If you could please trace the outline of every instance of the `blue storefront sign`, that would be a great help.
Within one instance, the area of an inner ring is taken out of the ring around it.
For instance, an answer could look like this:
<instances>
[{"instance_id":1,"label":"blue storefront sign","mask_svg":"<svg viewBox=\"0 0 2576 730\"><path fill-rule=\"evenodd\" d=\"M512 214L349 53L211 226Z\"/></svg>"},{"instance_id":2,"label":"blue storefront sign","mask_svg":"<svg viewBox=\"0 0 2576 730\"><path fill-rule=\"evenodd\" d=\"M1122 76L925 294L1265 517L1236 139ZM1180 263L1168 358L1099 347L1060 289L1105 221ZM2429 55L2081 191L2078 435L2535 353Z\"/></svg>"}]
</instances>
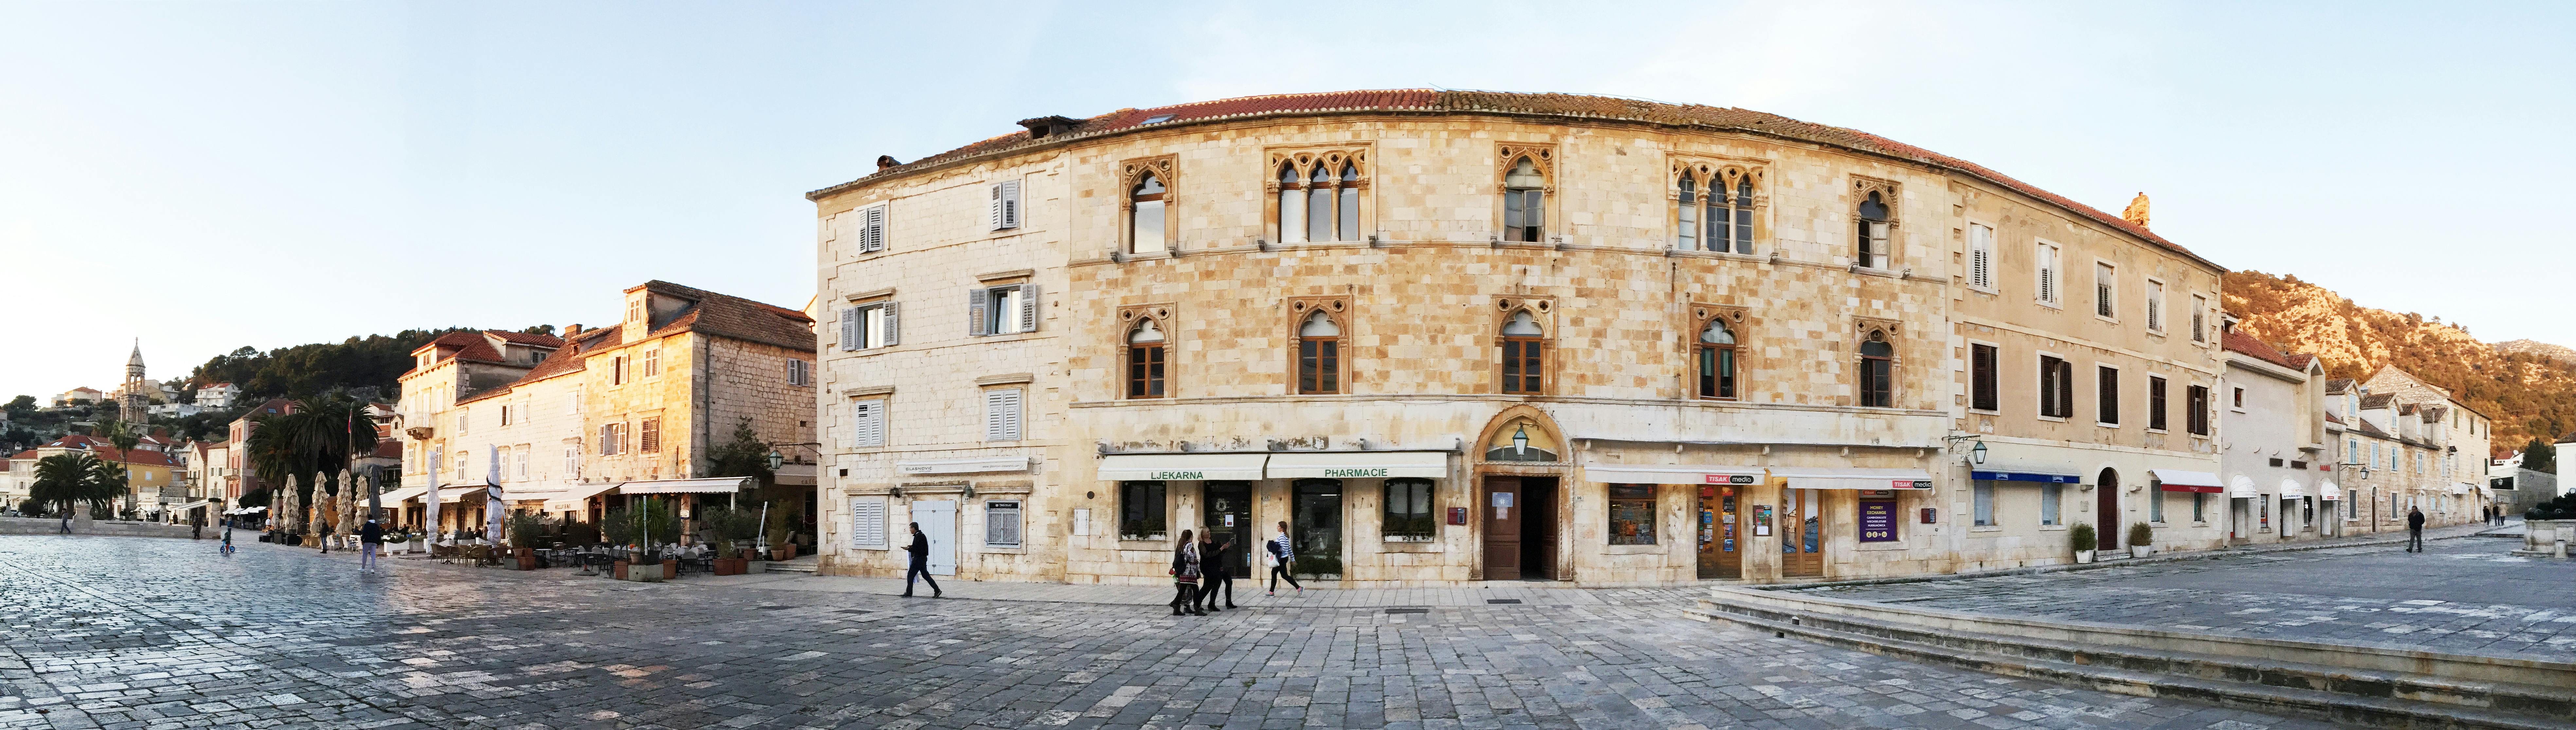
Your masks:
<instances>
[{"instance_id":1,"label":"blue storefront sign","mask_svg":"<svg viewBox=\"0 0 2576 730\"><path fill-rule=\"evenodd\" d=\"M1972 471L1972 479L1983 481L2003 481L2070 484L2080 483L2080 476L2070 475L2001 471L1980 471Z\"/></svg>"}]
</instances>

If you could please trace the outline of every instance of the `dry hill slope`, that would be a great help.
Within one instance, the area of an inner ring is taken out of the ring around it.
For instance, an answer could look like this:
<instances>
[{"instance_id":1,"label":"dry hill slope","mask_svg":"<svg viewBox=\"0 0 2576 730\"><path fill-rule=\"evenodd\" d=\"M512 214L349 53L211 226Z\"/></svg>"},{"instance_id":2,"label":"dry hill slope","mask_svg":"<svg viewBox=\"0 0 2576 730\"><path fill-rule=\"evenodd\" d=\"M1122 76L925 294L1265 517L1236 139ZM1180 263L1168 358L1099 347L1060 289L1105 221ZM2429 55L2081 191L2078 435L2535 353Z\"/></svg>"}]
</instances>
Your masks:
<instances>
[{"instance_id":1,"label":"dry hill slope","mask_svg":"<svg viewBox=\"0 0 2576 730\"><path fill-rule=\"evenodd\" d=\"M2242 318L2240 329L2288 351L2315 353L2324 359L2330 378L2365 378L2385 365L2394 365L2452 392L2472 408L2494 418L2494 445L2500 452L2518 450L2534 436L2554 439L2576 427L2576 349L2526 340L2493 345L2476 340L2467 330L2413 313L2398 313L2363 307L2331 291L2292 276L2277 276L2255 271L2237 271L2224 276L2223 306Z\"/></svg>"}]
</instances>

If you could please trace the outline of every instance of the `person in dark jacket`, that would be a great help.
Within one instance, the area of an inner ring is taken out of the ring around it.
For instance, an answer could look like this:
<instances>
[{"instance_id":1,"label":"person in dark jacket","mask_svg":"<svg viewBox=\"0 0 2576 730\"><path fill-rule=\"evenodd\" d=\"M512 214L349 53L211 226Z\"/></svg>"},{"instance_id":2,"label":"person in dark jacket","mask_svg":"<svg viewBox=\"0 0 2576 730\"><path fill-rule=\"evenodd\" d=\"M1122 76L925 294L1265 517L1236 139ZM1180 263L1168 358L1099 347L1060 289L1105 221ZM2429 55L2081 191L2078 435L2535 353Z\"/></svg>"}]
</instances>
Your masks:
<instances>
[{"instance_id":1,"label":"person in dark jacket","mask_svg":"<svg viewBox=\"0 0 2576 730\"><path fill-rule=\"evenodd\" d=\"M909 555L909 565L906 576L906 589L902 596L909 597L914 596L913 587L916 578L927 583L934 591L934 598L942 597L943 592L929 572L927 560L930 545L925 533L921 530L917 522L909 523L913 541L905 548Z\"/></svg>"},{"instance_id":2,"label":"person in dark jacket","mask_svg":"<svg viewBox=\"0 0 2576 730\"><path fill-rule=\"evenodd\" d=\"M1183 530L1175 549L1174 558L1170 573L1175 579L1176 595L1169 603L1176 617L1185 613L1203 616L1207 614L1196 605L1197 589L1202 569L1202 558L1192 530Z\"/></svg>"},{"instance_id":3,"label":"person in dark jacket","mask_svg":"<svg viewBox=\"0 0 2576 730\"><path fill-rule=\"evenodd\" d=\"M1225 608L1238 608L1231 600L1231 561L1234 557L1234 546L1231 541L1219 542L1216 535L1212 532L1201 536L1199 544L1203 560L1203 581L1197 595L1205 610L1214 611L1222 610L1217 605L1219 589L1224 591Z\"/></svg>"},{"instance_id":4,"label":"person in dark jacket","mask_svg":"<svg viewBox=\"0 0 2576 730\"><path fill-rule=\"evenodd\" d=\"M360 572L377 572L377 558L383 544L384 528L375 520L369 519L360 527L359 534L362 544Z\"/></svg>"},{"instance_id":5,"label":"person in dark jacket","mask_svg":"<svg viewBox=\"0 0 2576 730\"><path fill-rule=\"evenodd\" d=\"M2407 552L2423 552L2423 526L2427 520L2419 508L2410 507L2409 514L2407 520L2409 535Z\"/></svg>"},{"instance_id":6,"label":"person in dark jacket","mask_svg":"<svg viewBox=\"0 0 2576 730\"><path fill-rule=\"evenodd\" d=\"M202 532L205 525L203 514L201 512L191 516L190 522L192 527L192 540L202 539Z\"/></svg>"}]
</instances>

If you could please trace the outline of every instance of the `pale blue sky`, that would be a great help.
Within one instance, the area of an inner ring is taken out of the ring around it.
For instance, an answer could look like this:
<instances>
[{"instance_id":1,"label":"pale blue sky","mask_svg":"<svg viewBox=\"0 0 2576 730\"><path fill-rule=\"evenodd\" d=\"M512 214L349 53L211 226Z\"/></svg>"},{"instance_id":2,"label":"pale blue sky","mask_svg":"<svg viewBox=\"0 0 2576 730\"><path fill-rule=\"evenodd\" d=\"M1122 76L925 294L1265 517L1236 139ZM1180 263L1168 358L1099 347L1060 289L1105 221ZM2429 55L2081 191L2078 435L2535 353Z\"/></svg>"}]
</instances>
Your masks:
<instances>
[{"instance_id":1,"label":"pale blue sky","mask_svg":"<svg viewBox=\"0 0 2576 730\"><path fill-rule=\"evenodd\" d=\"M802 193L863 175L879 153L907 160L1015 129L1013 120L1264 93L1420 86L1599 93L1748 108L1866 131L1965 158L2109 211L2148 191L2158 232L2227 267L2299 274L2371 306L2442 316L2491 341L2527 337L2576 346L2556 296L2571 265L2563 178L2576 162L2565 140L2576 104L2576 12L2568 5L1823 4L1192 3L1109 16L1099 3L1020 2L912 8L835 3L0 3L0 311L15 333L0 350L0 397L115 385L131 338L140 337L155 377L171 377L215 354L419 327L599 323L616 317L618 290L654 277L795 307L813 293L813 221Z\"/></svg>"}]
</instances>

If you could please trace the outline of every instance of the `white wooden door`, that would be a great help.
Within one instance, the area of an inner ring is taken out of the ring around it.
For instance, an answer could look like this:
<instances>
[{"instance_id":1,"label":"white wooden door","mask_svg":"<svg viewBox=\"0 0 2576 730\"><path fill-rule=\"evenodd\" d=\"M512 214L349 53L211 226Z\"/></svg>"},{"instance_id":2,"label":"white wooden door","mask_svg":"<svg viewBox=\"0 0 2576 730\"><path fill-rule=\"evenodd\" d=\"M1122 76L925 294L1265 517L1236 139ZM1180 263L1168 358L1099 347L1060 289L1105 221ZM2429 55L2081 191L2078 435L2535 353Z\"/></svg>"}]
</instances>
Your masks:
<instances>
[{"instance_id":1,"label":"white wooden door","mask_svg":"<svg viewBox=\"0 0 2576 730\"><path fill-rule=\"evenodd\" d=\"M911 502L911 521L919 524L930 545L927 560L930 573L934 575L954 575L956 571L956 502L952 500L929 500Z\"/></svg>"}]
</instances>

